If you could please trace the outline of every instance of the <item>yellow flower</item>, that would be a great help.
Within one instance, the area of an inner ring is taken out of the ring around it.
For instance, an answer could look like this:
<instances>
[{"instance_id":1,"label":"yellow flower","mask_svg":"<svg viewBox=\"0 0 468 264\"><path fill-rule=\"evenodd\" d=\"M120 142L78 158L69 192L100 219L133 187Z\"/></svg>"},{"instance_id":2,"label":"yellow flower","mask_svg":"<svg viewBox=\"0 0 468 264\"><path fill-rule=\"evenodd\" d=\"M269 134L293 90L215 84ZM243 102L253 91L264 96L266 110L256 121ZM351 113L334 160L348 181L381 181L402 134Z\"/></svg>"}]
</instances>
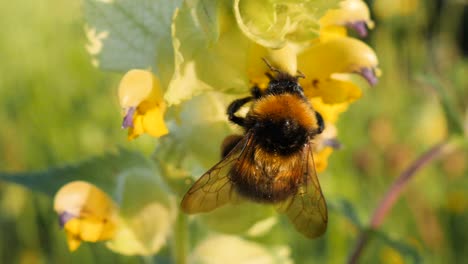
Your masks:
<instances>
[{"instance_id":1,"label":"yellow flower","mask_svg":"<svg viewBox=\"0 0 468 264\"><path fill-rule=\"evenodd\" d=\"M377 66L378 62L377 57L373 50L364 43L358 40L348 37L338 37L316 44L307 49L298 56L298 69L303 72L306 78L299 80L308 98L321 97L324 103L329 104L337 104L345 102L349 103L361 97L361 89L355 84L342 78L339 74L346 73L354 73L359 74L367 80L369 84L374 85L377 83Z\"/></svg>"},{"instance_id":2,"label":"yellow flower","mask_svg":"<svg viewBox=\"0 0 468 264\"><path fill-rule=\"evenodd\" d=\"M146 132L154 137L160 137L167 134L168 130L163 117L165 112L166 106L163 99L162 90L160 84L159 79L149 71L143 70L131 70L125 74L120 83L119 88L119 98L121 107L125 110L125 115L122 126L124 128L129 128L128 135L128 139L131 140Z\"/></svg>"},{"instance_id":3,"label":"yellow flower","mask_svg":"<svg viewBox=\"0 0 468 264\"><path fill-rule=\"evenodd\" d=\"M365 2L361 0L345 0L340 2L338 9L331 9L319 20L320 26L320 38L323 40L334 35L342 36L346 35L346 28L350 28L357 32L360 37L364 37L367 36L368 30L374 28L374 22L370 18L370 12Z\"/></svg>"},{"instance_id":4,"label":"yellow flower","mask_svg":"<svg viewBox=\"0 0 468 264\"><path fill-rule=\"evenodd\" d=\"M89 183L81 181L74 181L63 186L57 193L54 199L54 210L58 213L60 225L64 228L67 236L67 240L70 251L74 251L78 248L82 241L93 242L108 240L114 237L117 220L116 211L116 207L112 200L101 190L95 186Z\"/></svg>"}]
</instances>

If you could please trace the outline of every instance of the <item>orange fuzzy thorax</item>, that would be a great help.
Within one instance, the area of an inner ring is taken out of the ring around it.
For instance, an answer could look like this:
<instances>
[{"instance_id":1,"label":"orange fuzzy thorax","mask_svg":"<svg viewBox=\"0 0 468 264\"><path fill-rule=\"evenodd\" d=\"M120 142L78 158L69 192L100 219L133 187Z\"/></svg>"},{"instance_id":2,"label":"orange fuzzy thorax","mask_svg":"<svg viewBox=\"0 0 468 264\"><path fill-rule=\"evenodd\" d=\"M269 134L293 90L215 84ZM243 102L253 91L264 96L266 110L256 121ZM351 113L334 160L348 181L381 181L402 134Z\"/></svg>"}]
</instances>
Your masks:
<instances>
[{"instance_id":1,"label":"orange fuzzy thorax","mask_svg":"<svg viewBox=\"0 0 468 264\"><path fill-rule=\"evenodd\" d=\"M293 94L284 94L280 95L269 95L262 98L255 102L249 115L257 116L262 119L267 118L271 120L288 119L294 120L301 126L309 130L313 130L317 129L317 120L314 111L309 103L298 96Z\"/></svg>"}]
</instances>

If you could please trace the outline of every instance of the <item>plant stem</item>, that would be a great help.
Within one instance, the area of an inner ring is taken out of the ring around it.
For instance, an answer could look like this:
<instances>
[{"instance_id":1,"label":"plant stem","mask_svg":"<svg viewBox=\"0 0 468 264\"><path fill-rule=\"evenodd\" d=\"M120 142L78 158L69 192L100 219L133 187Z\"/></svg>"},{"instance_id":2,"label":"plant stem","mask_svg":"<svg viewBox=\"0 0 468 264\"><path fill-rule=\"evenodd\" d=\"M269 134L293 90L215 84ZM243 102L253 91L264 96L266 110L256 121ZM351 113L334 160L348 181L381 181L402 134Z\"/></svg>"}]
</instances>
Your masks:
<instances>
[{"instance_id":1,"label":"plant stem","mask_svg":"<svg viewBox=\"0 0 468 264\"><path fill-rule=\"evenodd\" d=\"M426 165L437 158L446 151L449 146L448 142L443 142L438 144L437 144L424 153L417 159L404 171L400 175L394 182L380 202L372 215L368 229L362 231L359 237L355 247L348 261L349 264L356 264L370 237L370 232L379 228L386 216L400 196L404 188L417 172Z\"/></svg>"},{"instance_id":2,"label":"plant stem","mask_svg":"<svg viewBox=\"0 0 468 264\"><path fill-rule=\"evenodd\" d=\"M174 229L173 242L173 247L172 249L173 253L174 263L179 264L187 264L188 240L188 236L187 229L188 231L187 222L187 216L183 213L179 211L177 217Z\"/></svg>"}]
</instances>

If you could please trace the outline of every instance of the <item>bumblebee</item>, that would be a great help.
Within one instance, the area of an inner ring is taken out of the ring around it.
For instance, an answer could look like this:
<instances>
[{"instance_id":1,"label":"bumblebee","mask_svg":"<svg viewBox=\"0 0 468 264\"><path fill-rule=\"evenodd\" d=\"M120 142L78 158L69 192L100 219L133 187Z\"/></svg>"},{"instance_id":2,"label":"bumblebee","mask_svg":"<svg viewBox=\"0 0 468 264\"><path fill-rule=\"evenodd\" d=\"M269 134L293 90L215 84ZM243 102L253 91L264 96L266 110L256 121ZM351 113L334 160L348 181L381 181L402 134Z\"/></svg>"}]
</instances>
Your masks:
<instances>
[{"instance_id":1,"label":"bumblebee","mask_svg":"<svg viewBox=\"0 0 468 264\"><path fill-rule=\"evenodd\" d=\"M279 212L286 214L297 230L307 237L313 238L321 235L325 232L328 220L326 203L317 178L312 151L312 140L324 130L324 121L320 114L314 110L298 81L301 76L294 76L269 66L273 74L266 73L270 80L267 88L263 91L256 87L252 88L250 96L233 101L226 110L230 121L244 129L244 135L230 135L224 141L222 147L222 160L215 165L198 179L185 195L181 204L182 210L188 214L208 212L228 203L235 203L245 199L257 202L274 205ZM247 103L251 103L250 111L244 116L240 116L236 113Z\"/></svg>"}]
</instances>

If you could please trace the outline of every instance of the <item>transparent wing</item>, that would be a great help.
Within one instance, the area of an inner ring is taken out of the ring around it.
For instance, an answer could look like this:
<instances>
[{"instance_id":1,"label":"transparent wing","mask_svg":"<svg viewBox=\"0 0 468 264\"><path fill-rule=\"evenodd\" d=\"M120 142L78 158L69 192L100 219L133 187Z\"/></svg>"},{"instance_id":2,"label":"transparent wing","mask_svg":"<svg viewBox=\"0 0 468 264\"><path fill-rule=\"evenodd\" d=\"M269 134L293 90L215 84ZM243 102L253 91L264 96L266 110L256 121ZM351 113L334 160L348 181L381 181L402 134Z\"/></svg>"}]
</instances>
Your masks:
<instances>
[{"instance_id":1,"label":"transparent wing","mask_svg":"<svg viewBox=\"0 0 468 264\"><path fill-rule=\"evenodd\" d=\"M326 230L328 219L327 206L320 187L315 168L312 152L312 148L309 143L304 149L302 161L291 173L300 173L303 175L303 179L296 194L285 201L278 203L277 209L280 213L284 213L294 225L297 231L309 238L317 237L323 234Z\"/></svg>"},{"instance_id":2,"label":"transparent wing","mask_svg":"<svg viewBox=\"0 0 468 264\"><path fill-rule=\"evenodd\" d=\"M240 200L240 198L236 192L229 177L229 173L233 165L237 162L242 162L242 159L245 158L244 150L250 147L253 138L249 132L244 137L229 153L226 157L200 177L188 191L185 195L181 203L182 210L186 213L191 214L211 211L229 202L235 202Z\"/></svg>"}]
</instances>

